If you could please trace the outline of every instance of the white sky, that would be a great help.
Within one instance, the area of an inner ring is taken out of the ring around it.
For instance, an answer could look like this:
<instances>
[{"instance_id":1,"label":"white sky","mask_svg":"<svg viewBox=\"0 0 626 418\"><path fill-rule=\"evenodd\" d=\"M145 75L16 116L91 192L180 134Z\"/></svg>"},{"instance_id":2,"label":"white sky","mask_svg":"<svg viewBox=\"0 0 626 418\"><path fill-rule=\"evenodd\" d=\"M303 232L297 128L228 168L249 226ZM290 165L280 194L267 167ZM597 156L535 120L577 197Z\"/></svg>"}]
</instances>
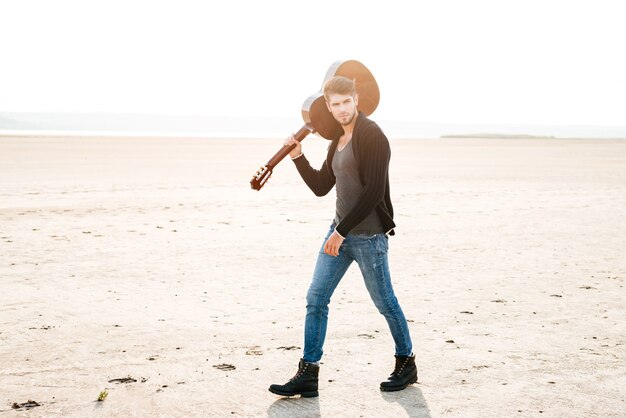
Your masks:
<instances>
[{"instance_id":1,"label":"white sky","mask_svg":"<svg viewBox=\"0 0 626 418\"><path fill-rule=\"evenodd\" d=\"M381 88L381 102L374 119L461 123L510 123L626 125L626 1L529 0L347 1L332 0L298 1L180 1L0 0L0 111L80 111L222 115L299 116L301 103L319 89L327 68L338 59L358 59L371 69Z\"/></svg>"}]
</instances>

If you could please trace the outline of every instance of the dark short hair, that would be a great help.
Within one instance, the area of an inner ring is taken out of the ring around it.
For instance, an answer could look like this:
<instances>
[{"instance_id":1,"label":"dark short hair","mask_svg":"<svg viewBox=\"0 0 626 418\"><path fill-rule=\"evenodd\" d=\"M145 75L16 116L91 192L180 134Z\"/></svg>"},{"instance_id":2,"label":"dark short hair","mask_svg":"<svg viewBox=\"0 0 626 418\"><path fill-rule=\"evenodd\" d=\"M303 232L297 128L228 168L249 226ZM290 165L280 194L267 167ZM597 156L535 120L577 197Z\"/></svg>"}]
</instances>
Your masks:
<instances>
[{"instance_id":1,"label":"dark short hair","mask_svg":"<svg viewBox=\"0 0 626 418\"><path fill-rule=\"evenodd\" d=\"M354 79L350 79L346 77L342 76L334 76L325 82L323 89L323 93L326 100L328 101L331 94L350 95L354 97L356 94L356 83Z\"/></svg>"}]
</instances>

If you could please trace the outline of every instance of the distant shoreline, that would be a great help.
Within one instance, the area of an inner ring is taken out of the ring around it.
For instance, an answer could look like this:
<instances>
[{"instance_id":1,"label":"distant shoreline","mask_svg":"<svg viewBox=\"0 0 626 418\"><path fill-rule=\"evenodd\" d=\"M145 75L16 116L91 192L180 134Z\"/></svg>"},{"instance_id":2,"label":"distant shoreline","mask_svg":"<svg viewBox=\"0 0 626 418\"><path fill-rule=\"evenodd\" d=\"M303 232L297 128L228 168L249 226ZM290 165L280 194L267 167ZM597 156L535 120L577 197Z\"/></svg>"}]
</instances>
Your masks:
<instances>
[{"instance_id":1,"label":"distant shoreline","mask_svg":"<svg viewBox=\"0 0 626 418\"><path fill-rule=\"evenodd\" d=\"M496 133L492 134L459 134L441 135L440 139L551 139L558 140L569 139L567 140L576 139L620 140L626 140L626 137L606 137L584 136L566 136L544 135L513 134L499 134Z\"/></svg>"},{"instance_id":2,"label":"distant shoreline","mask_svg":"<svg viewBox=\"0 0 626 418\"><path fill-rule=\"evenodd\" d=\"M65 138L69 137L78 138L82 137L85 138L198 138L213 139L246 138L270 139L283 138L285 134L277 134L259 133L255 134L247 133L219 132L210 133L202 132L197 133L189 132L161 132L139 131L64 131L10 130L0 130L0 138L16 137L31 138L43 137L48 138Z\"/></svg>"},{"instance_id":3,"label":"distant shoreline","mask_svg":"<svg viewBox=\"0 0 626 418\"><path fill-rule=\"evenodd\" d=\"M626 140L626 137L564 137L549 135L540 135L518 134L450 134L439 136L443 139L526 139L549 140L564 140L583 139L620 140Z\"/></svg>"},{"instance_id":4,"label":"distant shoreline","mask_svg":"<svg viewBox=\"0 0 626 418\"><path fill-rule=\"evenodd\" d=\"M98 136L109 137L132 136L168 137L275 138L282 139L300 127L303 122L299 116L282 117L197 115L118 114L112 113L34 113L0 112L0 135L31 136L35 135L48 136ZM434 123L417 120L392 120L380 119L375 114L373 120L377 122L389 138L540 138L626 138L626 126L564 125L550 125L511 123Z\"/></svg>"},{"instance_id":5,"label":"distant shoreline","mask_svg":"<svg viewBox=\"0 0 626 418\"><path fill-rule=\"evenodd\" d=\"M509 139L507 138L516 139L558 139L558 137L553 135L541 135L519 134L513 134L491 133L478 133L476 134L450 134L442 135L441 138L488 138Z\"/></svg>"},{"instance_id":6,"label":"distant shoreline","mask_svg":"<svg viewBox=\"0 0 626 418\"><path fill-rule=\"evenodd\" d=\"M82 131L16 130L0 130L0 139L5 138L103 138L120 139L124 138L143 139L155 138L166 139L279 139L284 137L284 133L279 133L215 132L211 133L203 132L196 133L190 132L161 132L139 131ZM467 134L423 135L408 135L404 134L394 135L386 135L392 140L425 139L435 140L442 139L485 139L508 140L626 140L626 137L570 136L541 135L519 134L477 133L479 134ZM311 138L320 138L316 135L310 135Z\"/></svg>"}]
</instances>

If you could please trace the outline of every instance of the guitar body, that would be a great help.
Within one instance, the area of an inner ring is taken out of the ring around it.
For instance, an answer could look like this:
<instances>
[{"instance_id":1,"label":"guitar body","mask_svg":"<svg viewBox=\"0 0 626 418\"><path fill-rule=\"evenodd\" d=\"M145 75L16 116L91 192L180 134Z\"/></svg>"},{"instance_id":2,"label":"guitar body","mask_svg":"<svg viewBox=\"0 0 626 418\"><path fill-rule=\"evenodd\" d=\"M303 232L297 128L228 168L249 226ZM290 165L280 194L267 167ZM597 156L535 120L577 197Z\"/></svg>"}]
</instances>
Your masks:
<instances>
[{"instance_id":1,"label":"guitar body","mask_svg":"<svg viewBox=\"0 0 626 418\"><path fill-rule=\"evenodd\" d=\"M341 76L355 80L357 93L359 97L359 102L358 109L369 116L374 112L378 105L380 98L380 94L377 82L370 71L361 62L354 60L338 61L330 66L323 81L322 86L330 79L336 76ZM340 126L326 107L325 99L320 87L320 91L307 98L303 104L302 109L302 115L304 122L314 128L314 132L326 139L331 139L336 133Z\"/></svg>"},{"instance_id":2,"label":"guitar body","mask_svg":"<svg viewBox=\"0 0 626 418\"><path fill-rule=\"evenodd\" d=\"M359 99L358 109L368 115L372 114L377 107L380 99L380 94L377 82L369 70L361 62L354 60L346 61L337 61L331 65L325 76L320 90L306 99L303 104L301 112L304 124L294 135L295 139L300 142L310 133L316 133L322 137L331 140L341 128L339 124L328 110L322 90L324 84L333 77L342 76L356 80L356 89ZM294 146L283 146L268 162L257 171L250 182L252 189L259 190L263 187L271 175L275 166L292 150Z\"/></svg>"}]
</instances>

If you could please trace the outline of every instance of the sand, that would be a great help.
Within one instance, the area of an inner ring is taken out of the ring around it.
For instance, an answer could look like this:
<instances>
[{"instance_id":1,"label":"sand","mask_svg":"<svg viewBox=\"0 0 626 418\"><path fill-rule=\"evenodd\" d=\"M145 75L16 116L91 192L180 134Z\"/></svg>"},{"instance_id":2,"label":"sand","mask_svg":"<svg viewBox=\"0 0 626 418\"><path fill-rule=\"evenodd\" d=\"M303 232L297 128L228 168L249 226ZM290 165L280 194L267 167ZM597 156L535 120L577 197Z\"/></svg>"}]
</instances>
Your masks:
<instances>
[{"instance_id":1,"label":"sand","mask_svg":"<svg viewBox=\"0 0 626 418\"><path fill-rule=\"evenodd\" d=\"M619 417L626 411L626 324L624 280L626 276L626 140L465 139L392 139L391 192L396 211L397 235L389 240L392 278L410 326L417 356L419 383L398 393L381 393L377 387L393 368L393 344L385 323L368 298L356 266L349 271L334 295L317 399L282 399L266 391L270 383L282 383L294 375L301 352L304 297L321 241L332 217L334 194L317 199L302 182L290 161L283 161L260 193L248 188L252 173L275 153L283 139L266 139L1 137L0 142L0 416L165 417L177 416L362 417ZM303 148L311 160L321 164L327 141L309 137ZM12 408L31 400L41 406ZM97 403L99 392L107 390L108 398Z\"/></svg>"}]
</instances>

